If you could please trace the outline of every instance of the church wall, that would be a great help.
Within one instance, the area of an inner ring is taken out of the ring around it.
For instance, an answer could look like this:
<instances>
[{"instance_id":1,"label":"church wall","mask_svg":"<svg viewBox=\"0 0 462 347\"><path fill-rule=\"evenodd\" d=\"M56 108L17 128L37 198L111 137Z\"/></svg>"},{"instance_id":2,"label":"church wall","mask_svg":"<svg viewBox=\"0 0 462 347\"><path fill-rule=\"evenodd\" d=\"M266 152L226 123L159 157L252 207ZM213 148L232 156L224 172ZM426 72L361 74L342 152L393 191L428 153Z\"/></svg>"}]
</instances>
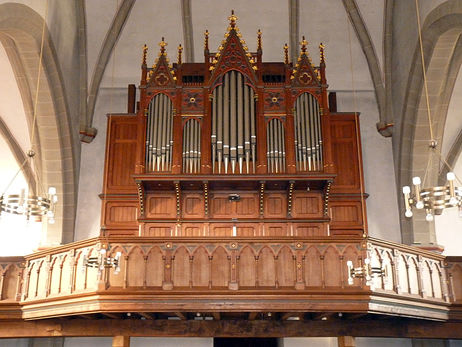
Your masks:
<instances>
[{"instance_id":1,"label":"church wall","mask_svg":"<svg viewBox=\"0 0 462 347\"><path fill-rule=\"evenodd\" d=\"M82 145L79 191L75 235L75 240L81 240L99 235L101 214L101 201L98 196L102 191L106 135L107 119L106 114L109 112L126 112L127 89L114 89L114 91L111 95L110 89L101 89L100 91L95 110L94 125L98 130L98 134L91 143Z\"/></svg>"},{"instance_id":2,"label":"church wall","mask_svg":"<svg viewBox=\"0 0 462 347\"><path fill-rule=\"evenodd\" d=\"M337 92L337 103L339 112L344 112L356 110L360 112L360 123L362 147L365 187L365 191L369 196L366 201L369 235L383 239L397 242L401 242L399 221L397 203L395 176L393 164L392 147L391 139L382 137L376 130L376 122L378 122L378 112L374 92L372 91L362 91L356 93L356 101L354 100L353 93L347 92Z\"/></svg>"}]
</instances>

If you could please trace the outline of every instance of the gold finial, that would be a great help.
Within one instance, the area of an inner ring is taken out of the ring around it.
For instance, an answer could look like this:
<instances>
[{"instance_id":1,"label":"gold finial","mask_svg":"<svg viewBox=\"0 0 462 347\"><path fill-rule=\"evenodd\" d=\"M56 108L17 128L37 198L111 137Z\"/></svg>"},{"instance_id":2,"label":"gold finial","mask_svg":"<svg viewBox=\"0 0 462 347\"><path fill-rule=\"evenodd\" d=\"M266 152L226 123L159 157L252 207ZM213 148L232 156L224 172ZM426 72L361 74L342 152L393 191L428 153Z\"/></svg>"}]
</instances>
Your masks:
<instances>
[{"instance_id":1,"label":"gold finial","mask_svg":"<svg viewBox=\"0 0 462 347\"><path fill-rule=\"evenodd\" d=\"M146 65L146 59L148 47L145 43L143 47L142 60L142 64L145 65Z\"/></svg>"},{"instance_id":2,"label":"gold finial","mask_svg":"<svg viewBox=\"0 0 462 347\"><path fill-rule=\"evenodd\" d=\"M231 28L234 29L236 25L236 20L239 18L234 14L234 10L231 11L231 16L227 18L229 19Z\"/></svg>"},{"instance_id":3,"label":"gold finial","mask_svg":"<svg viewBox=\"0 0 462 347\"><path fill-rule=\"evenodd\" d=\"M183 48L181 44L179 44L178 49L178 63L179 65L182 64L182 54Z\"/></svg>"},{"instance_id":4,"label":"gold finial","mask_svg":"<svg viewBox=\"0 0 462 347\"><path fill-rule=\"evenodd\" d=\"M289 56L288 51L289 53L289 47L286 42L283 48L284 50L284 61L287 66L289 63Z\"/></svg>"},{"instance_id":5,"label":"gold finial","mask_svg":"<svg viewBox=\"0 0 462 347\"><path fill-rule=\"evenodd\" d=\"M319 46L320 52L320 62L322 63L326 62L325 61L324 49L325 47L321 42Z\"/></svg>"},{"instance_id":6,"label":"gold finial","mask_svg":"<svg viewBox=\"0 0 462 347\"><path fill-rule=\"evenodd\" d=\"M208 51L209 49L209 33L207 29L204 34L204 50Z\"/></svg>"},{"instance_id":7,"label":"gold finial","mask_svg":"<svg viewBox=\"0 0 462 347\"><path fill-rule=\"evenodd\" d=\"M159 45L161 48L160 52L163 54L165 53L165 48L168 44L164 41L164 37L162 37L161 42L160 41Z\"/></svg>"},{"instance_id":8,"label":"gold finial","mask_svg":"<svg viewBox=\"0 0 462 347\"><path fill-rule=\"evenodd\" d=\"M300 41L302 54L306 54L307 47L308 43L305 38L305 36L302 36L302 40L301 43Z\"/></svg>"},{"instance_id":9,"label":"gold finial","mask_svg":"<svg viewBox=\"0 0 462 347\"><path fill-rule=\"evenodd\" d=\"M258 28L257 35L257 50L262 50L262 31L259 29Z\"/></svg>"}]
</instances>

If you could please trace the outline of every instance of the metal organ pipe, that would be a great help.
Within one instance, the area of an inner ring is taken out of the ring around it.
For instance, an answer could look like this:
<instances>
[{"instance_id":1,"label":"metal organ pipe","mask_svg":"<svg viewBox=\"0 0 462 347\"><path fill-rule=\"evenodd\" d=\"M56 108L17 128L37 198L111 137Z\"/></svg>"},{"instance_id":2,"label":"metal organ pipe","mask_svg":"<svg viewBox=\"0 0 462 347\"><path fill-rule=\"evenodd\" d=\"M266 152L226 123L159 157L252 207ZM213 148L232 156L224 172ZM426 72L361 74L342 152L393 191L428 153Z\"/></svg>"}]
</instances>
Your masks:
<instances>
[{"instance_id":1,"label":"metal organ pipe","mask_svg":"<svg viewBox=\"0 0 462 347\"><path fill-rule=\"evenodd\" d=\"M183 173L195 174L200 172L200 160L201 156L200 143L201 140L200 125L199 121L195 119L191 119L185 122L183 129Z\"/></svg>"},{"instance_id":2,"label":"metal organ pipe","mask_svg":"<svg viewBox=\"0 0 462 347\"><path fill-rule=\"evenodd\" d=\"M214 173L229 173L255 173L256 139L255 121L256 121L254 93L253 89L245 83L245 76L238 72L233 70L228 72L223 76L222 84L218 85L213 92L212 107L212 169Z\"/></svg>"},{"instance_id":3,"label":"metal organ pipe","mask_svg":"<svg viewBox=\"0 0 462 347\"><path fill-rule=\"evenodd\" d=\"M298 171L321 171L323 167L322 146L322 139L321 122L319 104L315 97L308 93L304 93L298 97L295 103L294 119L295 127L295 143L296 165Z\"/></svg>"},{"instance_id":4,"label":"metal organ pipe","mask_svg":"<svg viewBox=\"0 0 462 347\"><path fill-rule=\"evenodd\" d=\"M145 157L146 171L148 172L159 171L166 171L171 170L173 137L172 136L173 108L171 100L164 94L157 94L151 101L148 107L147 117L146 138L146 153Z\"/></svg>"},{"instance_id":5,"label":"metal organ pipe","mask_svg":"<svg viewBox=\"0 0 462 347\"><path fill-rule=\"evenodd\" d=\"M284 140L285 142L284 127L282 121L276 118L274 118L268 122L267 127L267 164L269 173L280 173L285 172L285 155Z\"/></svg>"}]
</instances>

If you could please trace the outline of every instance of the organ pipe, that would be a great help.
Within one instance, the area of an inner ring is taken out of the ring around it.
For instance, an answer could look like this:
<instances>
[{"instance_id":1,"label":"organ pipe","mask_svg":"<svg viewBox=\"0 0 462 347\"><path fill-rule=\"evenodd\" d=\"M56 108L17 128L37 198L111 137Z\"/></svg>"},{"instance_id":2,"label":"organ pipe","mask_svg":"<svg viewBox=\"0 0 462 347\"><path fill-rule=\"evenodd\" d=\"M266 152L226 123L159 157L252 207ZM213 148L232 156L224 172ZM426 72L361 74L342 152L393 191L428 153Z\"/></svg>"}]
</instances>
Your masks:
<instances>
[{"instance_id":1,"label":"organ pipe","mask_svg":"<svg viewBox=\"0 0 462 347\"><path fill-rule=\"evenodd\" d=\"M201 140L200 125L199 121L194 119L190 119L185 123L183 130L183 151L182 155L183 159L183 173L194 174L200 173L200 163L201 153L200 144Z\"/></svg>"},{"instance_id":2,"label":"organ pipe","mask_svg":"<svg viewBox=\"0 0 462 347\"><path fill-rule=\"evenodd\" d=\"M243 75L237 71L231 70L224 75L222 84L218 85L213 91L212 106L212 133L211 137L212 149L212 169L214 173L229 173L255 173L256 142L255 109L254 91L250 86L245 83L245 79Z\"/></svg>"},{"instance_id":3,"label":"organ pipe","mask_svg":"<svg viewBox=\"0 0 462 347\"><path fill-rule=\"evenodd\" d=\"M285 140L284 129L283 123L278 119L274 118L267 123L267 164L269 173L281 173L285 172L285 149L284 144Z\"/></svg>"},{"instance_id":4,"label":"organ pipe","mask_svg":"<svg viewBox=\"0 0 462 347\"><path fill-rule=\"evenodd\" d=\"M314 96L308 93L304 93L298 97L295 103L294 117L295 129L295 143L296 167L298 171L319 171L323 169L322 142L322 136L319 104Z\"/></svg>"},{"instance_id":5,"label":"organ pipe","mask_svg":"<svg viewBox=\"0 0 462 347\"><path fill-rule=\"evenodd\" d=\"M149 104L147 112L146 148L145 163L147 172L162 171L167 171L171 170L172 158L172 150L173 140L172 133L173 111L173 106L171 100L165 94L158 94L153 98Z\"/></svg>"}]
</instances>

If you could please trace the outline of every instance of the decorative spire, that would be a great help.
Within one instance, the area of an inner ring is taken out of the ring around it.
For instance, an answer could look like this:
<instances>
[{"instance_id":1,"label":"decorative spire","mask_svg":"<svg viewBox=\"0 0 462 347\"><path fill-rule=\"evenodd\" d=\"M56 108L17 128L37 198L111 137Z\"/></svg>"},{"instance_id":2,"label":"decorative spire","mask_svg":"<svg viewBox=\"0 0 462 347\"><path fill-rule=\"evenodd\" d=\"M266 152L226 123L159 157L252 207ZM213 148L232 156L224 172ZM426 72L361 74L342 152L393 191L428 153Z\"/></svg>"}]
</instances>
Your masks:
<instances>
[{"instance_id":1,"label":"decorative spire","mask_svg":"<svg viewBox=\"0 0 462 347\"><path fill-rule=\"evenodd\" d=\"M148 47L145 43L143 47L142 60L142 65L146 65L146 59Z\"/></svg>"},{"instance_id":2,"label":"decorative spire","mask_svg":"<svg viewBox=\"0 0 462 347\"><path fill-rule=\"evenodd\" d=\"M325 63L325 59L324 50L325 47L321 42L319 46L320 54L320 64Z\"/></svg>"},{"instance_id":3,"label":"decorative spire","mask_svg":"<svg viewBox=\"0 0 462 347\"><path fill-rule=\"evenodd\" d=\"M284 62L287 66L289 63L289 47L286 42L283 48L284 50Z\"/></svg>"},{"instance_id":4,"label":"decorative spire","mask_svg":"<svg viewBox=\"0 0 462 347\"><path fill-rule=\"evenodd\" d=\"M239 18L234 14L234 10L231 11L231 16L227 18L229 19L231 28L234 29L236 25L236 20Z\"/></svg>"},{"instance_id":5,"label":"decorative spire","mask_svg":"<svg viewBox=\"0 0 462 347\"><path fill-rule=\"evenodd\" d=\"M306 55L307 47L308 43L305 38L305 36L303 36L302 39L301 43L300 41L301 49L301 54L302 54Z\"/></svg>"},{"instance_id":6,"label":"decorative spire","mask_svg":"<svg viewBox=\"0 0 462 347\"><path fill-rule=\"evenodd\" d=\"M205 51L209 51L209 33L207 29L204 34L204 49Z\"/></svg>"},{"instance_id":7,"label":"decorative spire","mask_svg":"<svg viewBox=\"0 0 462 347\"><path fill-rule=\"evenodd\" d=\"M162 55L166 55L165 52L165 48L168 44L164 41L164 37L162 37L160 44L159 42L160 49L161 47L160 51Z\"/></svg>"},{"instance_id":8,"label":"decorative spire","mask_svg":"<svg viewBox=\"0 0 462 347\"><path fill-rule=\"evenodd\" d=\"M182 64L182 54L183 48L181 44L179 44L178 49L178 63L179 65Z\"/></svg>"},{"instance_id":9,"label":"decorative spire","mask_svg":"<svg viewBox=\"0 0 462 347\"><path fill-rule=\"evenodd\" d=\"M257 50L262 50L262 33L260 29L258 29L257 34Z\"/></svg>"}]
</instances>

